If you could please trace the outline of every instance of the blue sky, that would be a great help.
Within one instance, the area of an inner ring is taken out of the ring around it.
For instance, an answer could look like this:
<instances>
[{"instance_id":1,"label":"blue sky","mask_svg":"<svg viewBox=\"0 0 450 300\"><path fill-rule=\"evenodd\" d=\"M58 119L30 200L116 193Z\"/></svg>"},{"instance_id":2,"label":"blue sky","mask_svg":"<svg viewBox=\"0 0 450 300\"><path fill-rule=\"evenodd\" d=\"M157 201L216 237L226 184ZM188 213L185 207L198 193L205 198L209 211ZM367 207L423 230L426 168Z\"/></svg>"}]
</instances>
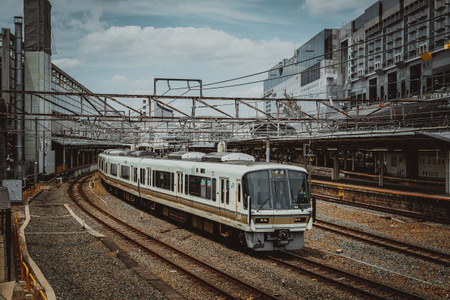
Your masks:
<instances>
[{"instance_id":1,"label":"blue sky","mask_svg":"<svg viewBox=\"0 0 450 300\"><path fill-rule=\"evenodd\" d=\"M372 0L305 0L301 1L287 0L270 1L266 0L222 0L218 1L196 0L52 0L52 27L56 53L52 56L53 62L93 92L108 93L145 94L153 91L153 78L161 77L202 79L205 84L267 70L284 58L289 58L299 46L325 28L340 28L343 22L350 22L376 1ZM262 97L263 83L232 88L204 91L205 96L246 97ZM14 30L13 19L14 15L23 15L22 0L2 0L0 12L0 27ZM246 79L250 81L264 79L266 74ZM160 95L168 87L157 87Z\"/></svg>"}]
</instances>

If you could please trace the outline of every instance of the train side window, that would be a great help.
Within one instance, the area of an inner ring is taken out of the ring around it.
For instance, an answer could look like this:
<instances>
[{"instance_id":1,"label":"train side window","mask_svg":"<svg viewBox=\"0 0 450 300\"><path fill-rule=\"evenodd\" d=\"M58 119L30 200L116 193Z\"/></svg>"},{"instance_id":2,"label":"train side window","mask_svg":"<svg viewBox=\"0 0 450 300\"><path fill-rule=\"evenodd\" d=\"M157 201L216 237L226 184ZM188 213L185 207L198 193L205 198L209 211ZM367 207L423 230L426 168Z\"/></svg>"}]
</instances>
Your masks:
<instances>
[{"instance_id":1,"label":"train side window","mask_svg":"<svg viewBox=\"0 0 450 300\"><path fill-rule=\"evenodd\" d=\"M138 168L133 167L133 180L136 184L138 180Z\"/></svg>"},{"instance_id":2,"label":"train side window","mask_svg":"<svg viewBox=\"0 0 450 300\"><path fill-rule=\"evenodd\" d=\"M241 185L239 182L237 185L237 200L240 204L241 200Z\"/></svg>"},{"instance_id":3,"label":"train side window","mask_svg":"<svg viewBox=\"0 0 450 300\"><path fill-rule=\"evenodd\" d=\"M212 201L214 201L215 203L216 199L216 180L214 177L212 180L212 186L211 197Z\"/></svg>"},{"instance_id":4,"label":"train side window","mask_svg":"<svg viewBox=\"0 0 450 300\"><path fill-rule=\"evenodd\" d=\"M173 191L175 190L175 178L174 173L169 173L171 174L170 177L171 182L170 183L170 188L171 186L170 190Z\"/></svg>"},{"instance_id":5,"label":"train side window","mask_svg":"<svg viewBox=\"0 0 450 300\"><path fill-rule=\"evenodd\" d=\"M229 197L230 191L229 180L226 180L226 204L229 204Z\"/></svg>"},{"instance_id":6,"label":"train side window","mask_svg":"<svg viewBox=\"0 0 450 300\"><path fill-rule=\"evenodd\" d=\"M190 175L189 178L189 194L191 195L200 197L201 193L201 177L197 176Z\"/></svg>"},{"instance_id":7,"label":"train side window","mask_svg":"<svg viewBox=\"0 0 450 300\"><path fill-rule=\"evenodd\" d=\"M111 163L110 166L110 174L113 176L117 177L118 173L117 175L117 171L118 169L117 164L115 164Z\"/></svg>"},{"instance_id":8,"label":"train side window","mask_svg":"<svg viewBox=\"0 0 450 300\"><path fill-rule=\"evenodd\" d=\"M223 179L221 179L221 195L220 199L221 203L224 203L225 193L224 182L226 181Z\"/></svg>"},{"instance_id":9,"label":"train side window","mask_svg":"<svg viewBox=\"0 0 450 300\"><path fill-rule=\"evenodd\" d=\"M145 185L146 180L145 179L146 173L144 168L140 168L140 183L141 185Z\"/></svg>"},{"instance_id":10,"label":"train side window","mask_svg":"<svg viewBox=\"0 0 450 300\"><path fill-rule=\"evenodd\" d=\"M189 193L189 178L190 176L186 174L185 177L185 194L188 195Z\"/></svg>"},{"instance_id":11,"label":"train side window","mask_svg":"<svg viewBox=\"0 0 450 300\"><path fill-rule=\"evenodd\" d=\"M151 186L151 168L147 168L147 186Z\"/></svg>"},{"instance_id":12,"label":"train side window","mask_svg":"<svg viewBox=\"0 0 450 300\"><path fill-rule=\"evenodd\" d=\"M211 199L212 191L212 182L211 178L206 178L206 197L207 199Z\"/></svg>"},{"instance_id":13,"label":"train side window","mask_svg":"<svg viewBox=\"0 0 450 300\"><path fill-rule=\"evenodd\" d=\"M183 173L177 172L177 192L181 194L182 192L183 194Z\"/></svg>"},{"instance_id":14,"label":"train side window","mask_svg":"<svg viewBox=\"0 0 450 300\"><path fill-rule=\"evenodd\" d=\"M121 178L125 180L130 180L130 166L124 165L123 164L120 168L120 178Z\"/></svg>"},{"instance_id":15,"label":"train side window","mask_svg":"<svg viewBox=\"0 0 450 300\"><path fill-rule=\"evenodd\" d=\"M229 204L229 180L227 179L221 179L221 203L224 203L225 200L226 204Z\"/></svg>"},{"instance_id":16,"label":"train side window","mask_svg":"<svg viewBox=\"0 0 450 300\"><path fill-rule=\"evenodd\" d=\"M207 181L206 183L207 179L205 177L201 177L200 182L200 186L201 186L200 190L201 190L200 196L203 198L207 198Z\"/></svg>"}]
</instances>

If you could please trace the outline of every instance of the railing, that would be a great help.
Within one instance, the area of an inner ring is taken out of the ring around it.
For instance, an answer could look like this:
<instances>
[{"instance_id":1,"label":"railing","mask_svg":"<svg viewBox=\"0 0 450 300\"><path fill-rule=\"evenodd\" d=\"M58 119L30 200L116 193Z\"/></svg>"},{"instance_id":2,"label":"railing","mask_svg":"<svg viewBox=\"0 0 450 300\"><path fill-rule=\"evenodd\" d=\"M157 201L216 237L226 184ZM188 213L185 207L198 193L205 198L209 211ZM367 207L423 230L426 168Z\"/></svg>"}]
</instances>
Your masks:
<instances>
[{"instance_id":1,"label":"railing","mask_svg":"<svg viewBox=\"0 0 450 300\"><path fill-rule=\"evenodd\" d=\"M31 294L31 280L33 283L33 291L32 295L34 300L40 300L42 299L47 300L44 290L40 288L38 288L38 284L29 270L28 266L26 264L23 260L21 242L20 240L19 229L17 218L17 212L14 217L15 226L16 230L17 242L19 251L20 271L20 277L22 282L26 281L26 288L27 292Z\"/></svg>"}]
</instances>

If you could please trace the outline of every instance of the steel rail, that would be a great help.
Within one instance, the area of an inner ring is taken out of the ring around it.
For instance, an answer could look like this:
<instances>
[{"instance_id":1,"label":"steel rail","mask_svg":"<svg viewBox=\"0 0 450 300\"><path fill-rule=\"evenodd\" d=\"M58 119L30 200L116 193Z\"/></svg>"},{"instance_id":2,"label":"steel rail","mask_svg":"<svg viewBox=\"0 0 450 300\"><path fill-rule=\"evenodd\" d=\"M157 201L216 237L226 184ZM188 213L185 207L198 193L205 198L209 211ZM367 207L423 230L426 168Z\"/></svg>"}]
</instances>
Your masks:
<instances>
[{"instance_id":1,"label":"steel rail","mask_svg":"<svg viewBox=\"0 0 450 300\"><path fill-rule=\"evenodd\" d=\"M323 270L329 273L336 274L360 283L361 284L369 285L376 290L380 289L386 292L391 296L392 294L409 299L427 299L420 296L412 294L402 290L392 287L383 284L360 276L313 261L288 251L282 251L283 254L295 259L299 260L312 266ZM334 279L329 276L322 275L315 271L308 270L306 267L301 267L287 262L273 256L268 256L270 260L288 267L300 272L333 284L371 299L386 299L387 294L381 295L376 295L366 290L367 287L359 287L348 284L341 281L342 277L338 279Z\"/></svg>"},{"instance_id":2,"label":"steel rail","mask_svg":"<svg viewBox=\"0 0 450 300\"><path fill-rule=\"evenodd\" d=\"M88 200L88 198L82 188L82 184L79 184L78 191L81 197L85 199L88 204L104 215L130 230L144 237L148 241L156 243L171 251L175 252L179 255L211 271L228 280L233 282L258 295L257 299L279 299L250 285L201 261L153 237L138 229L115 217L103 210L95 204ZM196 275L158 253L150 249L141 242L121 232L116 228L108 224L103 220L96 216L90 211L81 205L78 201L74 199L74 202L84 211L89 215L105 226L122 236L126 239L167 263L178 269L187 275L193 278L206 287L226 297L226 299L240 299L216 286L216 285ZM89 178L85 176L83 183ZM69 192L71 189L69 186Z\"/></svg>"},{"instance_id":3,"label":"steel rail","mask_svg":"<svg viewBox=\"0 0 450 300\"><path fill-rule=\"evenodd\" d=\"M446 266L450 265L450 255L442 252L399 241L378 235L343 226L322 220L316 219L314 226L319 228L352 238L374 245L378 246L397 252L412 256L438 264ZM337 228L336 230L327 226L329 226ZM323 226L319 223L325 224Z\"/></svg>"}]
</instances>

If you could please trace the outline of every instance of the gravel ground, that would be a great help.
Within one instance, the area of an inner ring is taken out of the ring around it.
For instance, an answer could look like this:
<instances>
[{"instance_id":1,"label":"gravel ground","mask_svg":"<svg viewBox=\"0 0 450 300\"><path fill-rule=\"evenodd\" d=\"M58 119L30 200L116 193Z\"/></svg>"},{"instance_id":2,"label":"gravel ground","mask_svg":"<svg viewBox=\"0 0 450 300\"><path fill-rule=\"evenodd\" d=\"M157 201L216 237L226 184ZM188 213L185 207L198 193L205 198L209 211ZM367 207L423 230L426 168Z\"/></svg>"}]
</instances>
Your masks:
<instances>
[{"instance_id":1,"label":"gravel ground","mask_svg":"<svg viewBox=\"0 0 450 300\"><path fill-rule=\"evenodd\" d=\"M31 220L25 231L29 254L40 268L54 290L58 299L168 299L133 271L125 266L116 256L116 252L111 252L100 240L88 234L76 220L70 216L63 203L71 203L66 193L68 184L65 185L52 192L44 192L34 199L30 208Z\"/></svg>"},{"instance_id":2,"label":"gravel ground","mask_svg":"<svg viewBox=\"0 0 450 300\"><path fill-rule=\"evenodd\" d=\"M81 226L69 216L66 209L60 206L44 207L33 205L31 209L32 219L26 231L29 252L51 284L60 299L162 299L165 298L133 272L125 267L99 240L81 232ZM358 297L338 290L331 286L266 261L258 254L233 248L215 240L144 213L142 214L131 206L108 194L104 199L97 198L99 203L114 214L160 239L224 271L249 283L278 295L280 299L357 299ZM412 291L430 299L449 298L449 268L422 261L313 228L306 235L305 248L297 252L303 256L355 273L361 274L404 290ZM449 238L450 226L438 225L430 223L415 223L410 219L402 217L386 218L386 214L334 204L329 204L318 201L318 218L369 231L442 251L450 251ZM188 299L214 299L213 295L178 272L109 233L86 220L91 227L111 237L143 267L151 271ZM56 203L69 202L66 184L53 192L41 194L33 203ZM53 235L31 234L45 231L70 233ZM71 205L71 208L80 216L84 216ZM391 226L393 219L397 225ZM342 248L342 253L335 252ZM414 225L418 230L412 231Z\"/></svg>"}]
</instances>

